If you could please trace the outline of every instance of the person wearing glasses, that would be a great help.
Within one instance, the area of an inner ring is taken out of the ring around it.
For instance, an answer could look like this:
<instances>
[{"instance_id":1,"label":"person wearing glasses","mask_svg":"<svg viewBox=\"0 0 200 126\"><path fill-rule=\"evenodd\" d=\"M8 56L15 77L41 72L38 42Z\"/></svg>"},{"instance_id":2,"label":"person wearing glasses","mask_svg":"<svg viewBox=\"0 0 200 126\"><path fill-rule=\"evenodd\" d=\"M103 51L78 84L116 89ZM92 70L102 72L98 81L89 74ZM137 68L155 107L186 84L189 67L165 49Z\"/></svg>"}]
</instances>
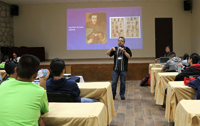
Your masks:
<instances>
[{"instance_id":1,"label":"person wearing glasses","mask_svg":"<svg viewBox=\"0 0 200 126\"><path fill-rule=\"evenodd\" d=\"M169 57L170 51L171 53L170 46L166 46L165 51L164 57Z\"/></svg>"},{"instance_id":2,"label":"person wearing glasses","mask_svg":"<svg viewBox=\"0 0 200 126\"><path fill-rule=\"evenodd\" d=\"M120 94L121 100L125 100L125 95L124 97L125 91L126 80L126 76L128 69L128 58L129 60L131 56L132 58L132 53L130 49L129 48L124 46L125 42L125 38L123 37L119 37L118 41L118 45L117 47L113 47L109 50L107 52L107 56L108 54L111 58L114 54L114 65L112 73L112 88L113 98L114 100L116 95L116 91L119 75L120 77Z\"/></svg>"}]
</instances>

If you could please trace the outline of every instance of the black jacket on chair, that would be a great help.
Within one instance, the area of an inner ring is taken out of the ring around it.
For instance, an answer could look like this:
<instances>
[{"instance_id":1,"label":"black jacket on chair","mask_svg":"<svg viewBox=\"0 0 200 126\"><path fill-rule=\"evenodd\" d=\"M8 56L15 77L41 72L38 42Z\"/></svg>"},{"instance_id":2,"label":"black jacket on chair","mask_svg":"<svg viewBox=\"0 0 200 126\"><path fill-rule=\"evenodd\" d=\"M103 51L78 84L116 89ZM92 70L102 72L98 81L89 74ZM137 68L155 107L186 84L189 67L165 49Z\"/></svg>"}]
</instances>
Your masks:
<instances>
[{"instance_id":1,"label":"black jacket on chair","mask_svg":"<svg viewBox=\"0 0 200 126\"><path fill-rule=\"evenodd\" d=\"M197 62L197 64L195 64L191 66L185 70L181 73L176 76L175 81L182 81L185 79L183 78L191 75L200 75L200 66Z\"/></svg>"}]
</instances>

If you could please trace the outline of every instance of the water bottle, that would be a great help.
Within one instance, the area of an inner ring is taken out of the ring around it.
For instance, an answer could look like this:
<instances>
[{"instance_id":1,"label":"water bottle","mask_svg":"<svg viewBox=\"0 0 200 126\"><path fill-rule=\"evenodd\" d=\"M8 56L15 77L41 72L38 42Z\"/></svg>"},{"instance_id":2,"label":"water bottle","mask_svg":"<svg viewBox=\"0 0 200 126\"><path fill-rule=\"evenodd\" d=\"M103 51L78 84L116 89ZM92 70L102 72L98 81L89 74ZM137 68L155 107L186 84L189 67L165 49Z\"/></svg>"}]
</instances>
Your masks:
<instances>
[{"instance_id":1,"label":"water bottle","mask_svg":"<svg viewBox=\"0 0 200 126\"><path fill-rule=\"evenodd\" d=\"M0 73L0 81L2 81L2 77Z\"/></svg>"},{"instance_id":2,"label":"water bottle","mask_svg":"<svg viewBox=\"0 0 200 126\"><path fill-rule=\"evenodd\" d=\"M157 63L157 59L155 59L155 63Z\"/></svg>"},{"instance_id":3,"label":"water bottle","mask_svg":"<svg viewBox=\"0 0 200 126\"><path fill-rule=\"evenodd\" d=\"M38 75L37 78L43 77L47 75L47 70L45 69L40 70L38 71Z\"/></svg>"},{"instance_id":4,"label":"water bottle","mask_svg":"<svg viewBox=\"0 0 200 126\"><path fill-rule=\"evenodd\" d=\"M182 73L181 72L181 66L178 66L178 74Z\"/></svg>"}]
</instances>

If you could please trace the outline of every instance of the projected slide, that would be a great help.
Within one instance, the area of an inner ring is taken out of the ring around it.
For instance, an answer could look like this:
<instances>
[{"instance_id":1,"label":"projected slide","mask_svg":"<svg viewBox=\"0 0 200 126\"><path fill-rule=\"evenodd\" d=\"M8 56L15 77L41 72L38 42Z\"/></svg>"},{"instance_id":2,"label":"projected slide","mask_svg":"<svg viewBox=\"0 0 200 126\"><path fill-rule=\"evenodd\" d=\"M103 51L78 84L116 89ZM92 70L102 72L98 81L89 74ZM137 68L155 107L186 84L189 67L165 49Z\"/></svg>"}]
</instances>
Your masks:
<instances>
[{"instance_id":1,"label":"projected slide","mask_svg":"<svg viewBox=\"0 0 200 126\"><path fill-rule=\"evenodd\" d=\"M125 45L131 49L142 49L143 47L142 30L142 8L140 7L114 7L110 8L95 8L73 9L67 9L67 50L106 50L111 48L117 46L118 42L118 39L120 36L125 37L126 40Z\"/></svg>"}]
</instances>

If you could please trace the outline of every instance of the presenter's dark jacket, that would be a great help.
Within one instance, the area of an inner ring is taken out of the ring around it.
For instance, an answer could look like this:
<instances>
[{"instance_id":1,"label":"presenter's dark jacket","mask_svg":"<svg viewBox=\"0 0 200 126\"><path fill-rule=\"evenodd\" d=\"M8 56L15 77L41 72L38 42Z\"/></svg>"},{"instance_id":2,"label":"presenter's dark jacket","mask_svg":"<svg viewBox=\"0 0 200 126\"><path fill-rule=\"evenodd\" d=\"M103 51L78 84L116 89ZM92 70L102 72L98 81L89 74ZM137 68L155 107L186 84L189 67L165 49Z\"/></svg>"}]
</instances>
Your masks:
<instances>
[{"instance_id":1,"label":"presenter's dark jacket","mask_svg":"<svg viewBox=\"0 0 200 126\"><path fill-rule=\"evenodd\" d=\"M111 51L110 55L108 56L112 57L114 54L114 65L113 70L115 70L115 68L118 56L118 48L120 47L115 47L115 50L117 51ZM123 52L123 64L124 70L122 71L128 71L128 59ZM124 46L125 47L121 47L125 49L124 50L131 56L129 57L132 57L132 53L130 49L129 48Z\"/></svg>"},{"instance_id":2,"label":"presenter's dark jacket","mask_svg":"<svg viewBox=\"0 0 200 126\"><path fill-rule=\"evenodd\" d=\"M74 95L75 101L76 102L80 102L81 100L79 96L80 94L80 90L78 86L75 81L67 80L66 78L56 79L51 78L46 81L46 86L47 92L63 93L67 93L72 95L73 97Z\"/></svg>"},{"instance_id":3,"label":"presenter's dark jacket","mask_svg":"<svg viewBox=\"0 0 200 126\"><path fill-rule=\"evenodd\" d=\"M197 64L193 64L193 65L189 67L181 73L176 76L175 81L183 81L185 76L186 77L187 77L191 75L200 75L200 66L197 62Z\"/></svg>"}]
</instances>

